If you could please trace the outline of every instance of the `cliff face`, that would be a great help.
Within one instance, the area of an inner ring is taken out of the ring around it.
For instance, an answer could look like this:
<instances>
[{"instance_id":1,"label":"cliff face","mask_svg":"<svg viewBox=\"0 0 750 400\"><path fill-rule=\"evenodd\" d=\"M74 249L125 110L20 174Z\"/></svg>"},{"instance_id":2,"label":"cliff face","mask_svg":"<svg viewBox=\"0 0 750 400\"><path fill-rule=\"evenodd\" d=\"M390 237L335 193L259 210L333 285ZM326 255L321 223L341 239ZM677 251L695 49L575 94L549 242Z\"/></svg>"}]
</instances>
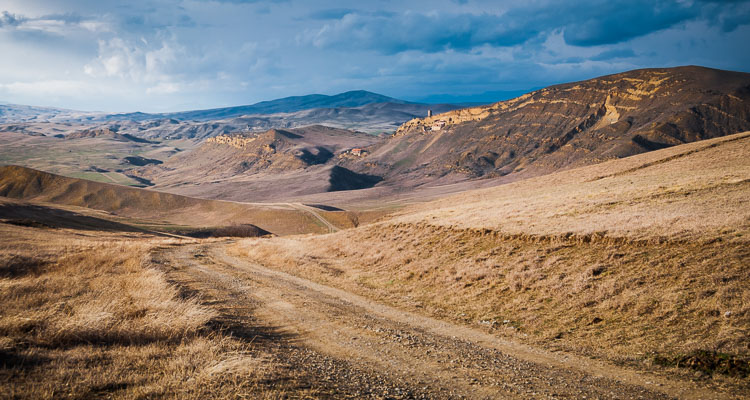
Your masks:
<instances>
[{"instance_id":1,"label":"cliff face","mask_svg":"<svg viewBox=\"0 0 750 400\"><path fill-rule=\"evenodd\" d=\"M359 168L390 177L413 175L436 177L457 174L465 178L502 176L512 174L535 175L627 156L683 143L736 133L750 129L750 74L731 72L698 67L637 70L585 81L549 87L514 99L485 106L456 110L426 118L412 120L401 126L393 137L372 153Z\"/></svg>"}]
</instances>

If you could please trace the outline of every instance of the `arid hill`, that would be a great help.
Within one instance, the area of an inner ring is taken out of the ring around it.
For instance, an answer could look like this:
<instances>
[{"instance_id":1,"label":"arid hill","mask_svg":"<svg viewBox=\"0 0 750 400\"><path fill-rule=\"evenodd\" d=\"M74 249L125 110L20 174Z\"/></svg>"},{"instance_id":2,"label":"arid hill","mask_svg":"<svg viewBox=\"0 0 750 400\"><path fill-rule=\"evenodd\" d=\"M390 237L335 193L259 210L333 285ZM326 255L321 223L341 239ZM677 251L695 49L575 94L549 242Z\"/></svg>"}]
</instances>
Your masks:
<instances>
[{"instance_id":1,"label":"arid hill","mask_svg":"<svg viewBox=\"0 0 750 400\"><path fill-rule=\"evenodd\" d=\"M636 70L584 81L548 87L514 99L485 106L452 111L430 117L411 120L400 127L393 138L373 148L370 157L343 165L355 171L383 176L386 181L407 185L443 178L444 182L481 177L504 177L504 182L623 157L690 142L732 134L750 129L750 74L695 67Z\"/></svg>"},{"instance_id":2,"label":"arid hill","mask_svg":"<svg viewBox=\"0 0 750 400\"><path fill-rule=\"evenodd\" d=\"M65 139L97 138L105 138L123 141L132 141L142 143L150 143L146 140L127 133L121 133L117 132L117 128L103 127L105 128L94 128L73 132L65 136Z\"/></svg>"},{"instance_id":3,"label":"arid hill","mask_svg":"<svg viewBox=\"0 0 750 400\"><path fill-rule=\"evenodd\" d=\"M114 215L147 221L167 223L197 227L219 227L240 224L251 224L278 235L298 233L324 232L329 230L317 215L306 210L302 207L289 204L246 204L221 201L205 200L154 191L60 176L18 166L0 166L0 197L30 201L37 203L81 207L104 211ZM352 226L345 212L320 211L321 214L328 214L331 220L340 222L343 226Z\"/></svg>"},{"instance_id":4,"label":"arid hill","mask_svg":"<svg viewBox=\"0 0 750 400\"><path fill-rule=\"evenodd\" d=\"M369 134L320 126L312 126L289 130L274 129L261 133L248 133L232 135L222 135L207 139L202 145L193 150L173 157L163 164L142 169L140 175L156 184L155 189L202 197L231 199L242 201L261 198L281 201L288 195L359 189L374 186L381 178L353 172L337 165L342 159L359 158L352 150L369 146L383 139Z\"/></svg>"},{"instance_id":5,"label":"arid hill","mask_svg":"<svg viewBox=\"0 0 750 400\"><path fill-rule=\"evenodd\" d=\"M174 157L162 167L143 170L143 177L152 181L162 190L192 196L249 201L283 201L320 202L348 208L387 202L398 204L431 199L475 188L495 186L514 181L687 143L732 134L750 129L750 74L695 67L638 70L542 89L514 99L490 105L457 110L407 122L389 138L352 141L335 149L329 147L334 135L324 139L310 134L318 127L287 131L311 140L280 135L285 130L273 130L263 134L253 134L242 150L211 147L217 139L210 140L200 149ZM348 146L364 148L358 156L338 152ZM334 130L337 141L344 137L365 137Z\"/></svg>"},{"instance_id":6,"label":"arid hill","mask_svg":"<svg viewBox=\"0 0 750 400\"><path fill-rule=\"evenodd\" d=\"M527 343L590 356L640 368L681 367L669 371L705 385L727 385L746 394L750 345L750 277L746 271L750 257L750 131L725 137L692 143L459 195L411 207L385 221L328 235L240 241L233 252L250 263L315 281L420 314L425 314ZM421 354L425 361L437 356Z\"/></svg>"}]
</instances>

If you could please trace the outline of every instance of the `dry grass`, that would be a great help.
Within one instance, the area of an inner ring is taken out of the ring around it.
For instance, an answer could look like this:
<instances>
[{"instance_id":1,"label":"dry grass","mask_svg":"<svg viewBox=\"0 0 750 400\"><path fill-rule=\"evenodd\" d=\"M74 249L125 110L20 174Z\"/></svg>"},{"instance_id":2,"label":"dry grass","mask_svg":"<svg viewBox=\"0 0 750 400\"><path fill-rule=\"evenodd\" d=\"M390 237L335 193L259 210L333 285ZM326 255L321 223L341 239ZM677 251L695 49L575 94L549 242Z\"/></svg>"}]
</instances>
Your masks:
<instances>
[{"instance_id":1,"label":"dry grass","mask_svg":"<svg viewBox=\"0 0 750 400\"><path fill-rule=\"evenodd\" d=\"M243 242L236 251L265 265L334 285L397 305L417 309L439 317L493 327L502 333L531 342L607 358L623 360L644 359L649 352L668 353L706 349L750 356L750 279L746 271L750 250L746 244L704 243L687 244L661 243L650 244L556 239L552 240L514 237L472 230L455 230L425 225L390 225L384 224L330 236L325 240L312 237Z\"/></svg>"},{"instance_id":2,"label":"dry grass","mask_svg":"<svg viewBox=\"0 0 750 400\"><path fill-rule=\"evenodd\" d=\"M273 373L273 365L265 361L265 356L245 342L207 328L215 313L192 299L185 299L150 262L149 251L153 246L168 244L172 241L151 238L127 239L113 233L65 231L0 225L0 305L0 398L79 398L102 397L131 398L271 398L281 396L283 389L260 384Z\"/></svg>"},{"instance_id":3,"label":"dry grass","mask_svg":"<svg viewBox=\"0 0 750 400\"><path fill-rule=\"evenodd\" d=\"M404 210L396 221L412 223L427 222L434 225L461 228L485 228L512 234L532 235L588 234L605 231L610 236L627 237L631 239L650 239L667 237L672 239L693 240L737 230L737 235L750 229L750 197L750 131L739 134L684 145L496 187L468 192Z\"/></svg>"},{"instance_id":4,"label":"dry grass","mask_svg":"<svg viewBox=\"0 0 750 400\"><path fill-rule=\"evenodd\" d=\"M243 224L252 224L278 235L308 233L319 233L328 231L319 224L317 219L308 213L286 205L276 205L254 204L192 198L173 194L66 177L16 166L0 166L0 196L64 207L83 207L115 214L122 217L165 222L196 227L213 227L238 223Z\"/></svg>"},{"instance_id":5,"label":"dry grass","mask_svg":"<svg viewBox=\"0 0 750 400\"><path fill-rule=\"evenodd\" d=\"M270 267L310 278L404 308L481 327L525 342L640 365L701 350L723 352L742 358L750 358L750 213L750 161L747 157L750 137L742 135L655 153L463 195L419 207L388 221L330 235L248 240L236 244L235 252Z\"/></svg>"}]
</instances>

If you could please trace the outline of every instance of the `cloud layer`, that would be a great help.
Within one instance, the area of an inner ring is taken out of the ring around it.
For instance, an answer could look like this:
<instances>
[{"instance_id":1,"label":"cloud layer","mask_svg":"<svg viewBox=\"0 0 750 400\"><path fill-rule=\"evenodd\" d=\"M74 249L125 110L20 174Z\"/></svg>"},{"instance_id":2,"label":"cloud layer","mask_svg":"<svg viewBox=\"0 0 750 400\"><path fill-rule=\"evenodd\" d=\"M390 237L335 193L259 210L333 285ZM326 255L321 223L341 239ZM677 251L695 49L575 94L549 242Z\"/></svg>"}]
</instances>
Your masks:
<instances>
[{"instance_id":1,"label":"cloud layer","mask_svg":"<svg viewBox=\"0 0 750 400\"><path fill-rule=\"evenodd\" d=\"M279 2L228 0L136 0L119 5L91 0L9 0L0 6L0 51L9 62L0 63L0 101L115 111L160 111L242 104L289 95L365 89L412 100L480 100L565 81L583 79L634 68L695 64L750 72L750 56L746 50L746 38L750 36L750 1L678 0L598 0L583 2L534 0L522 3L509 1L447 0L380 1L361 3L327 0L312 2L293 0Z\"/></svg>"}]
</instances>

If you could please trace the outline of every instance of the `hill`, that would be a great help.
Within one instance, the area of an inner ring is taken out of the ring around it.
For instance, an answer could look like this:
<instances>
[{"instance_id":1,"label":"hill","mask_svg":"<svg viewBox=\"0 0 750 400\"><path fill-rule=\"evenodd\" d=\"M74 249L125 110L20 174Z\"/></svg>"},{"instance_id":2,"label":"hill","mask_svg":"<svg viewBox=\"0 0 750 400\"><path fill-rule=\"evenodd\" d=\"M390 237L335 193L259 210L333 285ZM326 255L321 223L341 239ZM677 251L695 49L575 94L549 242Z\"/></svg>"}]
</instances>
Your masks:
<instances>
[{"instance_id":1,"label":"hill","mask_svg":"<svg viewBox=\"0 0 750 400\"><path fill-rule=\"evenodd\" d=\"M122 141L131 141L141 143L150 143L149 141L126 133L123 134L109 128L93 128L91 129L86 129L70 133L63 138L68 139L95 138L105 138Z\"/></svg>"},{"instance_id":2,"label":"hill","mask_svg":"<svg viewBox=\"0 0 750 400\"><path fill-rule=\"evenodd\" d=\"M2 166L0 170L0 197L23 200L43 205L47 204L80 207L107 212L116 217L125 217L138 220L145 225L153 224L162 225L181 225L193 227L219 227L240 224L251 224L272 233L281 235L296 233L321 232L327 231L328 227L315 214L290 204L248 204L220 201L205 200L148 190L65 177L18 166ZM333 220L338 220L346 226L351 224L343 211L331 212L334 216Z\"/></svg>"},{"instance_id":3,"label":"hill","mask_svg":"<svg viewBox=\"0 0 750 400\"><path fill-rule=\"evenodd\" d=\"M356 173L336 165L342 159L360 157L351 153L351 149L366 147L378 142L382 139L372 135L317 125L287 130L273 129L260 133L247 133L235 135L222 135L207 139L204 143L195 149L172 157L164 164L141 169L139 175L155 184L154 188L201 197L230 199L244 201L258 198L282 201L291 196L370 187L381 181L379 177Z\"/></svg>"},{"instance_id":4,"label":"hill","mask_svg":"<svg viewBox=\"0 0 750 400\"><path fill-rule=\"evenodd\" d=\"M195 196L260 201L291 199L304 202L319 202L345 207L376 207L387 203L396 206L406 203L423 201L467 190L493 186L567 169L593 164L681 144L727 135L750 129L750 74L695 67L638 70L542 89L514 99L489 105L450 111L427 118L417 118L403 124L391 138L356 145L367 148L361 157L331 157L324 165L328 168L334 165L361 176L376 177L375 185L352 185L357 191L330 191L329 186L320 184L330 178L332 173L300 164L293 168L278 169L278 162L269 169L259 168L265 156L258 155L258 165L252 168L236 168L234 163L218 158L207 158L211 153L205 148L174 159L174 171L168 181L157 175L144 177L165 184L162 189ZM206 177L201 182L235 181L233 186L187 184L195 174L180 174L191 168L190 164L205 165ZM286 191L276 190L276 182L285 182Z\"/></svg>"},{"instance_id":5,"label":"hill","mask_svg":"<svg viewBox=\"0 0 750 400\"><path fill-rule=\"evenodd\" d=\"M746 393L747 360L750 356L750 310L746 299L750 296L750 277L746 271L750 256L750 157L750 131L740 134L683 145L462 194L411 207L382 222L329 235L242 241L235 246L234 254L251 262L351 292L419 314L425 314L549 349L563 350L647 369L678 366L687 370L668 370L704 384L737 385Z\"/></svg>"},{"instance_id":6,"label":"hill","mask_svg":"<svg viewBox=\"0 0 750 400\"><path fill-rule=\"evenodd\" d=\"M411 120L400 127L392 139L373 149L367 158L344 166L359 172L382 176L389 181L409 186L440 179L445 183L480 177L487 178L504 177L499 182L505 182L599 162L681 144L735 133L750 129L750 74L697 67L635 70L585 81L548 87L514 99L485 106L456 110L430 117Z\"/></svg>"}]
</instances>

